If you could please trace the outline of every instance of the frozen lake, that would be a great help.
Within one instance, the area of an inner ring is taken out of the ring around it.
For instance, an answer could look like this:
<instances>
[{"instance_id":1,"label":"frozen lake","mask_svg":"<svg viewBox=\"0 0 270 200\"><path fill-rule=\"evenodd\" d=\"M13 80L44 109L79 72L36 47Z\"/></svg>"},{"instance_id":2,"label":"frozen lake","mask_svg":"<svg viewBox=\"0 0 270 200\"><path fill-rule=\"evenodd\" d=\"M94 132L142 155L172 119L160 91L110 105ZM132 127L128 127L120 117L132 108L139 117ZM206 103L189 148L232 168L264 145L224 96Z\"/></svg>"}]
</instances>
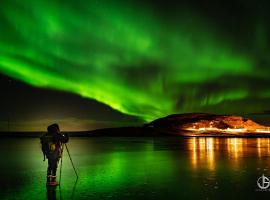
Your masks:
<instances>
[{"instance_id":1,"label":"frozen lake","mask_svg":"<svg viewBox=\"0 0 270 200\"><path fill-rule=\"evenodd\" d=\"M43 157L39 143L39 138L0 138L0 153L1 157L0 166L1 180L0 199L26 199L30 200L47 199L153 199L253 199L270 199L270 191L260 191L256 181L263 175L270 177L270 139L266 138L212 138L148 137L142 138L104 137L96 138L71 138L68 147L79 175L77 183L76 178L66 150L64 154L62 173L61 188L57 188L55 193L47 192L46 185L46 172L47 162L43 162Z\"/></svg>"}]
</instances>

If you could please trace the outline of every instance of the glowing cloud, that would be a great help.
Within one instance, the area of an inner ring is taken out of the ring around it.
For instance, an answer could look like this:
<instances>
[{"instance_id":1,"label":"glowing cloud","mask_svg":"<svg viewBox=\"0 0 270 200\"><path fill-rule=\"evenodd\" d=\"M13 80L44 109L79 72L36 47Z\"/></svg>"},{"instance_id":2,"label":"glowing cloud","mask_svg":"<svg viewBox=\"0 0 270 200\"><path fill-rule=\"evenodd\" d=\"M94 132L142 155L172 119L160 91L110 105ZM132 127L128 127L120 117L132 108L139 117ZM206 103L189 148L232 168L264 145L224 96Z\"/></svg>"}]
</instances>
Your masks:
<instances>
[{"instance_id":1,"label":"glowing cloud","mask_svg":"<svg viewBox=\"0 0 270 200\"><path fill-rule=\"evenodd\" d=\"M49 88L71 92L104 103L121 112L138 117L145 120L151 120L155 118L176 112L184 112L197 111L209 106L221 104L227 101L244 100L250 97L251 88L244 83L228 84L223 77L253 76L262 78L261 74L254 73L254 60L246 53L241 51L205 19L200 16L181 14L171 23L165 23L161 16L157 16L148 6L142 6L130 1L125 3L118 1L89 1L83 3L79 1L67 1L63 4L53 1L40 1L30 0L26 2L9 0L1 3L0 60L0 72L38 87ZM262 30L256 35L264 35ZM265 94L263 90L258 92ZM262 43L261 39L258 43Z\"/></svg>"}]
</instances>

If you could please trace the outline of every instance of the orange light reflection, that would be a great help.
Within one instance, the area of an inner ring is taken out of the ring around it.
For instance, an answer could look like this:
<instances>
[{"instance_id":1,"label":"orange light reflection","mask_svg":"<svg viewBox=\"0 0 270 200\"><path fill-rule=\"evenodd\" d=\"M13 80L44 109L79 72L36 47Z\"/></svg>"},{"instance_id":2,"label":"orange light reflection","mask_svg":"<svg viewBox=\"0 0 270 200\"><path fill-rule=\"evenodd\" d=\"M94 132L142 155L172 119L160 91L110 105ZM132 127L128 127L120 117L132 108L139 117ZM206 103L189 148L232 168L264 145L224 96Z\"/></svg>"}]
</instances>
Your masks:
<instances>
[{"instance_id":1,"label":"orange light reflection","mask_svg":"<svg viewBox=\"0 0 270 200\"><path fill-rule=\"evenodd\" d=\"M193 137L189 143L188 148L190 151L190 158L191 164L193 169L199 168L206 168L209 170L215 170L217 166L217 159L223 158L228 159L232 167L236 168L240 167L241 162L244 157L252 155L257 156L260 158L263 156L268 156L270 152L270 138L259 138L255 139L251 138L219 138Z\"/></svg>"}]
</instances>

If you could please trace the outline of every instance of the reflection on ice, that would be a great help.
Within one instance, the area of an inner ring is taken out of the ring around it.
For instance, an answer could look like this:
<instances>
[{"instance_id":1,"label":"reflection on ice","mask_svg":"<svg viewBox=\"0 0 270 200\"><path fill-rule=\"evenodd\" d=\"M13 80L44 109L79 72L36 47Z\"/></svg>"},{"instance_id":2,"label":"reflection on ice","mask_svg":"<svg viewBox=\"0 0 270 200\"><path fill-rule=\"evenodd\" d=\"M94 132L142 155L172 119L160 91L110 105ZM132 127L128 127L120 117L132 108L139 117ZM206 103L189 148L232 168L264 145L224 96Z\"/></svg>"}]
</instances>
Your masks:
<instances>
[{"instance_id":1,"label":"reflection on ice","mask_svg":"<svg viewBox=\"0 0 270 200\"><path fill-rule=\"evenodd\" d=\"M210 170L214 170L215 169L214 156L214 138L200 138L194 137L192 140L192 142L189 148L192 150L191 160L193 168L197 168L197 166L203 162L207 165Z\"/></svg>"},{"instance_id":2,"label":"reflection on ice","mask_svg":"<svg viewBox=\"0 0 270 200\"><path fill-rule=\"evenodd\" d=\"M247 138L223 138L221 141L220 138L194 137L191 142L188 143L188 148L190 153L189 157L191 162L192 167L195 169L199 167L203 167L209 170L215 170L217 166L216 167L217 160L222 156L227 157L227 158L233 167L239 167L240 162L242 159L244 157L251 154L260 158L264 155L269 155L270 151L270 138L257 138L256 140Z\"/></svg>"}]
</instances>

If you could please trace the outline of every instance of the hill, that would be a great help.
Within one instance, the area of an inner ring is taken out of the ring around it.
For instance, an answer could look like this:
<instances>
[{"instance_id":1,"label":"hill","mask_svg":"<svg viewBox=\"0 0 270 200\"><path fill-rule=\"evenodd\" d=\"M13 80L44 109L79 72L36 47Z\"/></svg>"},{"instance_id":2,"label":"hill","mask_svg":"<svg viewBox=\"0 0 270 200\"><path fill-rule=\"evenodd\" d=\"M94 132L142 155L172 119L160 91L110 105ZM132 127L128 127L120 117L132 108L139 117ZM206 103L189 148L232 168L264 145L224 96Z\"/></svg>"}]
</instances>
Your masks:
<instances>
[{"instance_id":1,"label":"hill","mask_svg":"<svg viewBox=\"0 0 270 200\"><path fill-rule=\"evenodd\" d=\"M183 135L202 135L225 136L235 135L242 136L246 135L251 136L265 135L270 134L270 128L259 124L255 122L250 119L241 117L241 116L220 115L201 113L190 113L186 114L178 114L170 115L166 117L155 120L148 124L147 126L159 131L166 132L170 134Z\"/></svg>"}]
</instances>

